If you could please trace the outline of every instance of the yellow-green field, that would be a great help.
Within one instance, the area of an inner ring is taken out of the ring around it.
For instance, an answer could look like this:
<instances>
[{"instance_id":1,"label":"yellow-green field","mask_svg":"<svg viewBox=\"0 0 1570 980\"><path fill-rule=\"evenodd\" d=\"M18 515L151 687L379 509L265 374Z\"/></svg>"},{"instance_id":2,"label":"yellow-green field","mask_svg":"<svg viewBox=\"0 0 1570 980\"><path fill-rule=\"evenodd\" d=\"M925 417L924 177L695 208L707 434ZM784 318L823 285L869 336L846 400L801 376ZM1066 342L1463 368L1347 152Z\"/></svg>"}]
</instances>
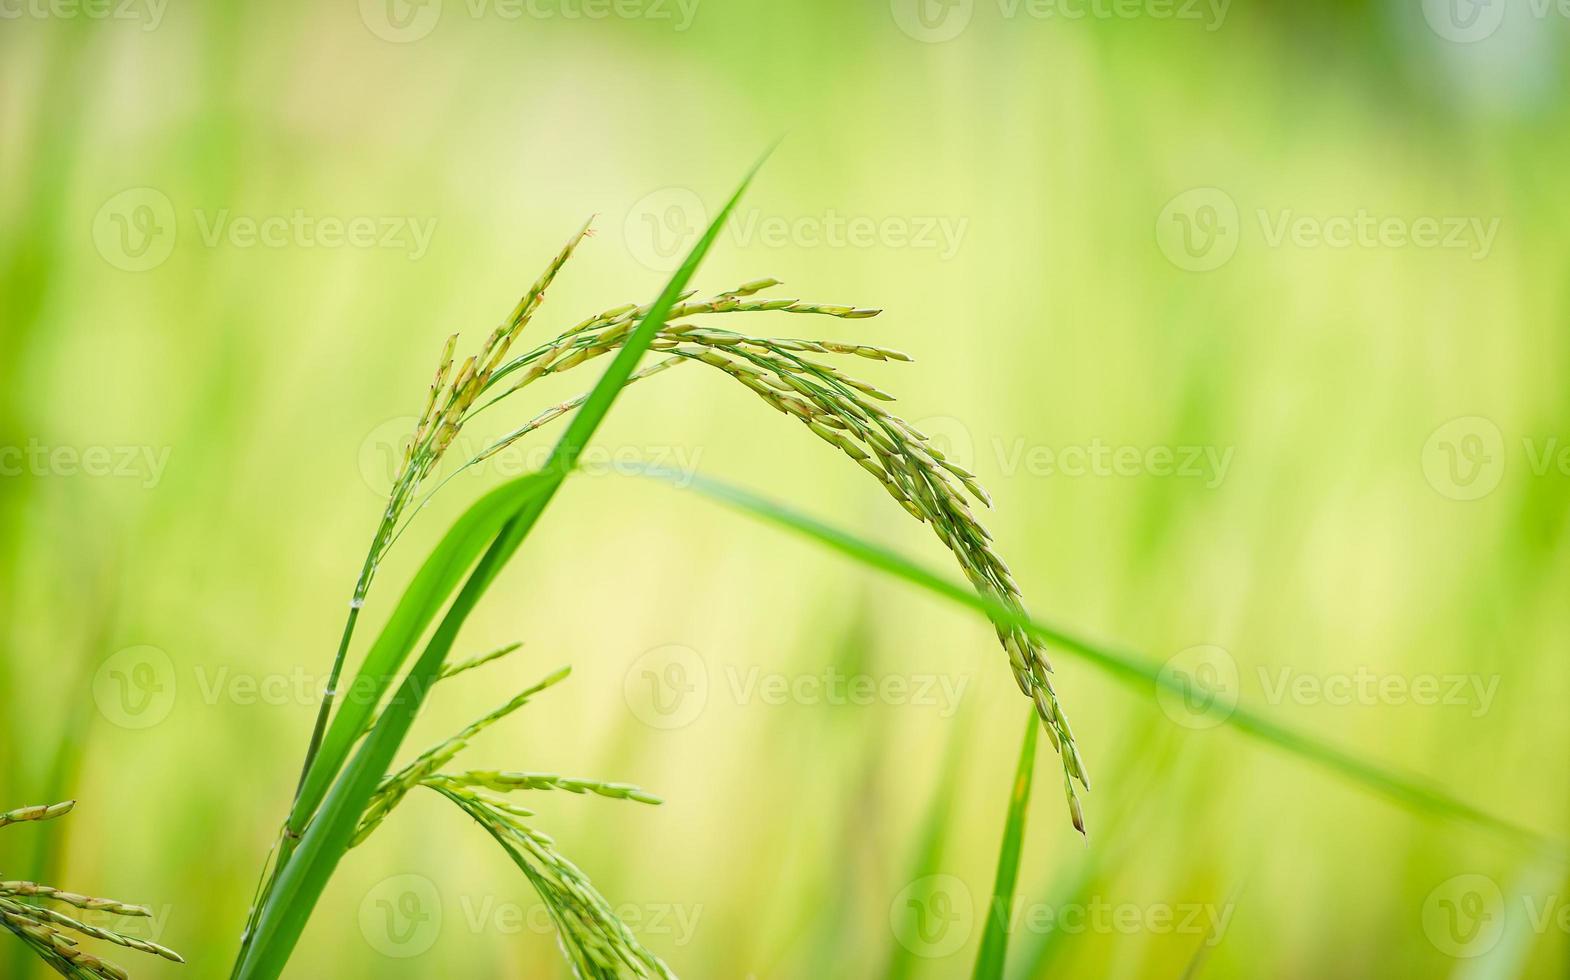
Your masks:
<instances>
[{"instance_id":1,"label":"yellow-green field","mask_svg":"<svg viewBox=\"0 0 1570 980\"><path fill-rule=\"evenodd\" d=\"M1222 707L1115 678L1074 652L1055 652L1056 683L1091 775L1084 839L1069 825L1057 762L1042 741L1010 933L1007 977L1560 977L1570 956L1569 789L1570 221L1569 18L1536 3L1343 2L1315 5L1089 0L818 0L340 0L253 5L17 0L0 29L0 810L75 798L66 819L0 831L0 875L149 903L155 918L125 928L182 952L186 967L121 949L111 955L137 978L226 976L265 855L289 804L355 578L445 337L474 349L587 217L598 217L527 331L534 344L607 307L650 301L759 152L784 136L692 282L704 297L770 275L779 296L884 309L875 320L748 315L747 329L901 348L915 364L850 364L992 492L988 525L1037 617L1222 690ZM440 688L417 720L404 760L562 665L573 676L473 742L464 764L635 782L662 807L543 791L520 799L650 948L684 978L968 977L981 943L1026 708L986 619L697 495L629 475L638 459L752 488L959 577L942 546L865 473L718 372L685 366L627 389L564 490L460 635L461 657L520 639L522 651ZM522 876L473 822L433 793L415 794L337 868L285 977L567 977L545 910ZM351 665L440 534L484 490L542 464L561 422L446 485L381 568ZM1543 844L1391 796L1231 724L1232 703L1541 836ZM468 452L593 383L594 365L525 390L462 433ZM0 933L0 977L46 975L13 937Z\"/></svg>"}]
</instances>

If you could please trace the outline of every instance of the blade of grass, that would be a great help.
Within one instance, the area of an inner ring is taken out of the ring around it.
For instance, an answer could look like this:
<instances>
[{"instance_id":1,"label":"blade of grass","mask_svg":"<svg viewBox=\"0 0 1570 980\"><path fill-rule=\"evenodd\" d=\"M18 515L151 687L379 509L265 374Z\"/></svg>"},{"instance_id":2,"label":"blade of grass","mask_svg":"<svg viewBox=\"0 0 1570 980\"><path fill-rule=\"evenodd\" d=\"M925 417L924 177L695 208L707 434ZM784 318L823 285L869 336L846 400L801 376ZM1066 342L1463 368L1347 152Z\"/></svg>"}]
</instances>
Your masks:
<instances>
[{"instance_id":1,"label":"blade of grass","mask_svg":"<svg viewBox=\"0 0 1570 980\"><path fill-rule=\"evenodd\" d=\"M1044 641L1080 657L1124 683L1146 692L1162 687L1181 697L1181 684L1142 657L1079 636L1036 620L940 575L884 547L751 492L704 477L643 467L640 474L689 490L807 536L866 565L902 579L935 594L1021 628ZM1367 761L1318 738L1292 730L1240 704L1224 720L1234 728L1265 743L1322 766L1412 809L1483 827L1565 864L1570 858L1570 849L1562 839L1550 838L1484 810L1410 776Z\"/></svg>"},{"instance_id":2,"label":"blade of grass","mask_svg":"<svg viewBox=\"0 0 1570 980\"><path fill-rule=\"evenodd\" d=\"M235 974L242 980L271 980L281 973L323 890L348 846L366 804L387 769L465 620L531 529L568 474L634 369L767 155L751 169L644 316L572 420L539 473L537 488L509 519L465 583L422 654L352 760L339 774L332 761L348 751L375 705L371 699L358 699L355 722L347 700L323 744L300 798L303 805L326 779L338 776L306 829L297 851L281 859L275 886L268 891L258 918L255 938L243 952ZM413 649L413 640L390 649L400 664Z\"/></svg>"},{"instance_id":3,"label":"blade of grass","mask_svg":"<svg viewBox=\"0 0 1570 980\"><path fill-rule=\"evenodd\" d=\"M1030 713L1023 739L1016 774L1012 786L993 892L982 942L973 973L973 980L1001 980L1005 966L1010 918L1022 851L1024 827L1032 783L1038 734L1040 729L1035 712Z\"/></svg>"},{"instance_id":4,"label":"blade of grass","mask_svg":"<svg viewBox=\"0 0 1570 980\"><path fill-rule=\"evenodd\" d=\"M1150 712L1119 727L1117 750L1097 768L1114 776L1102 782L1114 788L1102 797L1105 815L1097 824L1100 834L1098 846L1086 848L1069 867L1052 871L1049 882L1037 882L1033 894L1046 894L1045 906L1056 909L1088 905L1095 899L1093 890L1103 884L1106 877L1129 865L1131 852L1137 853L1156 822L1167 819L1165 814L1140 805L1141 801L1156 798L1165 782L1173 778L1180 742L1162 728L1167 719ZM1018 936L1013 948L1013 968L1005 972L1013 980L1047 980L1066 971L1056 962L1077 940L1062 929L1037 929ZM1028 880L1022 887L1032 889Z\"/></svg>"}]
</instances>

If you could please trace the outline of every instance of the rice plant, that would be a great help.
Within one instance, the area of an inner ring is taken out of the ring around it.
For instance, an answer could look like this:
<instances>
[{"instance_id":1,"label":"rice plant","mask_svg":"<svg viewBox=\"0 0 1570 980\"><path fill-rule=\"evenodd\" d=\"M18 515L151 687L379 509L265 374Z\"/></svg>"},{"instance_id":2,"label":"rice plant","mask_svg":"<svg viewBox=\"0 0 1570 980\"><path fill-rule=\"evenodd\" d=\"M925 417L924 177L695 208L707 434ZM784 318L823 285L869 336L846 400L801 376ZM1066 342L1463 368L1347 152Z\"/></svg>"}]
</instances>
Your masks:
<instances>
[{"instance_id":1,"label":"rice plant","mask_svg":"<svg viewBox=\"0 0 1570 980\"><path fill-rule=\"evenodd\" d=\"M875 309L770 296L780 281L763 277L701 299L686 285L740 194L739 189L658 298L651 304L623 303L583 319L546 341L527 348L520 342L555 279L590 233L588 224L574 234L505 318L461 364L455 362L458 337L448 337L350 597L349 608L291 808L258 888L232 975L242 979L278 976L338 860L374 832L411 790L422 787L442 795L483 827L508 854L550 911L563 952L578 977L669 977L669 968L642 946L588 881L531 822L533 813L496 794L555 789L654 804L656 798L625 784L501 770L442 771L471 738L567 675L559 670L391 774L387 769L430 686L506 654L511 648L455 665L446 662L463 620L538 519L621 388L689 363L720 371L865 470L915 519L931 526L979 594L1022 619L1021 592L970 504L991 505L975 476L943 455L927 436L884 407L893 397L829 361L837 357L906 362L911 358L894 349L730 328L738 313L862 319L878 315ZM613 361L592 391L541 410L457 466L453 476L571 412L571 421L543 469L505 484L473 505L433 551L367 653L345 696L339 689L358 621L385 557L445 481L433 479L466 423L505 404L537 380L567 372L608 353ZM1021 693L1030 699L1062 761L1065 793L1074 827L1085 829L1076 786L1089 786L1081 756L1057 695L1040 641L1006 615L993 621ZM454 589L459 590L417 661L406 671L405 662Z\"/></svg>"},{"instance_id":2,"label":"rice plant","mask_svg":"<svg viewBox=\"0 0 1570 980\"><path fill-rule=\"evenodd\" d=\"M877 309L770 297L779 281L760 278L701 299L687 285L742 192L737 191L654 302L610 307L529 348L518 343L554 280L590 232L586 226L570 239L505 320L456 367L457 338L447 339L351 596L344 628L294 798L248 916L232 978L279 977L340 859L395 813L398 803L417 787L438 793L478 823L514 862L550 912L562 951L577 977L669 977L669 969L642 945L585 877L533 823L533 813L506 798L510 793L563 790L651 804L657 800L633 786L526 771L445 769L470 740L567 675L559 670L397 770L391 763L431 688L515 650L517 645L454 664L447 662L465 620L540 518L622 388L689 363L720 371L868 472L906 512L931 528L956 559L969 585L960 585L856 536L753 495L699 477L684 486L807 535L817 542L989 616L1035 719L1027 732L1000 855L993 906L1006 911L1016 882L1038 722L1059 755L1070 820L1083 834L1085 826L1078 790L1089 786L1081 755L1052 683L1044 645L1050 642L1147 691L1174 683L1145 660L1036 621L1025 612L1019 588L971 506L989 503L975 476L946 458L925 435L884 407L893 398L831 362L836 356L903 362L910 358L895 349L738 329L745 313L866 319ZM467 509L426 558L365 653L344 698L339 689L358 619L386 554L445 481L433 479L463 427L479 413L495 410L540 378L566 372L608 353L612 362L589 392L540 410L456 467L455 476L559 418L570 418L543 468L495 488ZM1233 726L1418 808L1501 830L1517 840L1541 843L1512 824L1239 707L1227 719ZM989 918L976 976L1000 977L1006 952L1005 914Z\"/></svg>"},{"instance_id":3,"label":"rice plant","mask_svg":"<svg viewBox=\"0 0 1570 980\"><path fill-rule=\"evenodd\" d=\"M1002 976L1007 955L1007 923L1020 863L1037 736L1043 729L1057 752L1070 821L1085 833L1079 790L1089 788L1081 753L1053 685L1046 644L1071 652L1145 692L1175 683L1143 659L1034 620L974 506L991 506L975 475L945 457L928 437L886 407L893 397L846 370L848 358L903 362L910 357L892 347L801 338L796 332L743 329L767 314L861 320L879 310L776 296L779 280L762 278L702 297L687 285L743 191L738 190L652 304L623 303L592 315L531 346L522 339L556 278L591 233L587 225L572 236L505 318L460 364L456 336L447 339L361 566L290 808L260 877L230 977L267 980L280 976L340 859L370 839L415 789L438 794L485 831L537 892L554 926L559 947L575 977L597 978L673 976L522 805L530 793L563 792L655 806L660 798L630 784L529 769L471 768L455 762L472 740L568 678L569 668L557 669L400 766L393 762L429 693L519 651L518 642L465 659L450 659L467 618L558 492L621 390L684 365L719 371L867 472L903 510L936 533L964 574L963 585L837 527L704 477L680 481L687 488L809 536L815 542L988 616L1031 713L1008 808L992 900L974 976L988 980ZM425 558L344 684L357 626L384 560L432 498L453 478L561 418L567 425L542 469L496 486L467 508ZM24 882L0 882L0 922L58 972L71 977L125 977L125 972L80 948L73 933L179 961L169 949L55 911L46 901L116 915L147 915L144 909ZM1417 808L1493 829L1534 848L1558 850L1557 843L1239 706L1226 719L1231 726ZM535 411L467 459L448 459L464 427L481 413L506 411L534 381L570 371L604 355L612 355L597 383L583 394ZM70 804L0 813L0 826L62 815Z\"/></svg>"},{"instance_id":4,"label":"rice plant","mask_svg":"<svg viewBox=\"0 0 1570 980\"><path fill-rule=\"evenodd\" d=\"M63 976L77 980L125 980L127 974L121 967L82 948L78 937L86 937L181 963L185 961L170 948L86 921L87 915L138 918L149 918L153 913L147 908L107 898L90 897L32 881L0 880L0 924L32 950L41 960ZM12 824L53 820L72 811L74 800L55 804L31 806L0 813L0 830ZM76 910L69 915L46 903Z\"/></svg>"},{"instance_id":5,"label":"rice plant","mask_svg":"<svg viewBox=\"0 0 1570 980\"><path fill-rule=\"evenodd\" d=\"M965 576L959 583L846 531L752 494L699 477L680 485L808 536L819 544L988 616L1031 715L1009 801L992 900L974 976L1001 978L1008 953L1007 922L1020 867L1038 733L1044 730L1058 755L1070 822L1085 833L1079 790L1089 788L1081 753L1053 685L1047 644L1082 658L1145 694L1175 683L1145 659L1042 623L1026 613L1020 589L975 510L991 505L978 480L888 407L893 397L847 369L855 360L910 361L893 347L802 338L797 330L753 329L752 324L870 319L877 309L778 296L779 280L764 277L704 296L688 285L742 192L738 190L652 304L624 303L586 317L538 343L525 339L550 287L591 233L587 225L572 236L503 320L460 362L456 335L446 340L362 562L288 814L263 868L230 977L246 980L281 976L339 861L368 841L415 789L439 795L486 832L539 896L554 926L561 954L576 977L671 977L671 969L643 944L581 869L562 853L524 802L530 793L561 792L655 806L659 798L631 784L523 768L471 768L457 759L474 739L568 678L569 668L557 669L401 765L393 762L429 693L519 651L518 642L462 660L452 657L467 618L539 520L623 388L677 369L718 371L871 475L899 506L939 537ZM432 548L346 679L357 628L385 559L431 500L457 475L561 419L566 425L543 468L495 487L470 506ZM79 936L179 961L171 950L56 910L48 903L112 915L147 916L145 909L25 882L0 882L0 924L58 972L71 977L125 977L125 972L81 948ZM1239 706L1225 719L1230 726L1420 810L1487 827L1536 850L1562 855L1563 846L1455 798ZM611 363L585 394L519 413L520 422L467 458L453 458L463 429L482 413L510 411L534 382L573 370L604 355ZM0 813L0 826L62 815L71 803Z\"/></svg>"}]
</instances>

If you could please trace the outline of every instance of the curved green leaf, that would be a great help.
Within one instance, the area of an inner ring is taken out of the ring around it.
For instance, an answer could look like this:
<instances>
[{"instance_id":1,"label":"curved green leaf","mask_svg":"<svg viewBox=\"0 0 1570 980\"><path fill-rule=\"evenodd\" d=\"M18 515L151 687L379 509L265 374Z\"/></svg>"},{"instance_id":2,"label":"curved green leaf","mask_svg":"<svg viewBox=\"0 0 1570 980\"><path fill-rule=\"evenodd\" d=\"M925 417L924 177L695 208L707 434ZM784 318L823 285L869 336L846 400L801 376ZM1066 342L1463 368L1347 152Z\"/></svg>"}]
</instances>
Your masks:
<instances>
[{"instance_id":1,"label":"curved green leaf","mask_svg":"<svg viewBox=\"0 0 1570 980\"><path fill-rule=\"evenodd\" d=\"M240 980L273 980L282 972L323 890L350 842L368 800L383 777L467 617L537 521L603 419L760 166L760 159L713 221L619 351L554 448L528 498L518 504L462 588L408 675L348 764L338 774L335 764L354 742L375 704L366 698L351 717L347 704L332 726L299 798L306 813L326 780L337 777L306 828L297 851L280 859L280 867L258 914L255 934L243 951L235 975ZM372 649L376 657L401 664L419 638L401 630L385 650ZM457 552L439 561L439 583L448 583L461 568ZM448 592L437 598L423 594L410 601L419 614L433 613ZM466 547L479 536L465 534L462 539Z\"/></svg>"},{"instance_id":2,"label":"curved green leaf","mask_svg":"<svg viewBox=\"0 0 1570 980\"><path fill-rule=\"evenodd\" d=\"M1060 649L1086 660L1124 683L1147 692L1163 689L1181 697L1185 692L1178 682L1142 657L1082 637L1034 619L978 593L884 547L751 492L704 477L645 468L640 473L705 496L807 536L862 563L902 579L956 603L981 611L996 621L1013 624ZM1461 821L1491 830L1563 864L1570 860L1570 849L1562 839L1550 838L1484 810L1410 776L1353 755L1321 739L1288 728L1240 704L1225 717L1225 722L1243 733L1333 771L1411 809Z\"/></svg>"}]
</instances>

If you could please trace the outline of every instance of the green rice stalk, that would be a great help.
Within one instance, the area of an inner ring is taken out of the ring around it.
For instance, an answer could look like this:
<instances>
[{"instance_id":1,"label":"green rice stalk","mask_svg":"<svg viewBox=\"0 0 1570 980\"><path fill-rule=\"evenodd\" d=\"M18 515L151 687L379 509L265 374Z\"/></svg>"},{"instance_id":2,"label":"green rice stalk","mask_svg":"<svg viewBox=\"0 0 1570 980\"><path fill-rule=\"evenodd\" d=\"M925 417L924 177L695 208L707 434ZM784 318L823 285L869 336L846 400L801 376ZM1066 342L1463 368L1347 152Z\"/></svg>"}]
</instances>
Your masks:
<instances>
[{"instance_id":1,"label":"green rice stalk","mask_svg":"<svg viewBox=\"0 0 1570 980\"><path fill-rule=\"evenodd\" d=\"M282 973L314 907L353 838L366 808L470 613L533 528L580 457L657 332L755 174L761 159L721 210L635 328L557 442L543 470L512 481L482 499L465 512L421 568L367 656L357 679L368 679L379 696L444 603L447 610L369 735L364 730L377 701L344 704L324 733L319 719L316 757L307 763L280 843L274 872L265 873L232 974L240 980L272 980ZM479 558L460 589L456 580Z\"/></svg>"},{"instance_id":2,"label":"green rice stalk","mask_svg":"<svg viewBox=\"0 0 1570 980\"><path fill-rule=\"evenodd\" d=\"M973 474L947 458L925 435L881 405L894 397L834 366L805 356L810 353L847 355L882 361L911 361L908 354L882 346L772 337L668 321L649 344L651 349L674 355L648 369L649 373L666 370L674 359L698 362L725 373L869 472L900 506L919 521L929 524L977 591L1019 613L1025 610L1018 585L966 498L990 508L990 499ZM1022 693L1032 700L1063 766L1066 804L1074 827L1084 833L1083 810L1076 787L1090 786L1085 764L1052 680L1052 667L1041 644L1026 631L995 618L996 631ZM498 369L495 381L516 370L525 372L504 394L479 407L482 411L542 376L563 372L619 347L630 323L645 309L629 304L592 317ZM755 298L756 293L779 283L765 278L700 302L687 302L672 308L671 317L748 312L780 312L865 319L880 311L848 306ZM460 471L484 461L578 404L576 398L547 411L490 444L460 467Z\"/></svg>"}]
</instances>

